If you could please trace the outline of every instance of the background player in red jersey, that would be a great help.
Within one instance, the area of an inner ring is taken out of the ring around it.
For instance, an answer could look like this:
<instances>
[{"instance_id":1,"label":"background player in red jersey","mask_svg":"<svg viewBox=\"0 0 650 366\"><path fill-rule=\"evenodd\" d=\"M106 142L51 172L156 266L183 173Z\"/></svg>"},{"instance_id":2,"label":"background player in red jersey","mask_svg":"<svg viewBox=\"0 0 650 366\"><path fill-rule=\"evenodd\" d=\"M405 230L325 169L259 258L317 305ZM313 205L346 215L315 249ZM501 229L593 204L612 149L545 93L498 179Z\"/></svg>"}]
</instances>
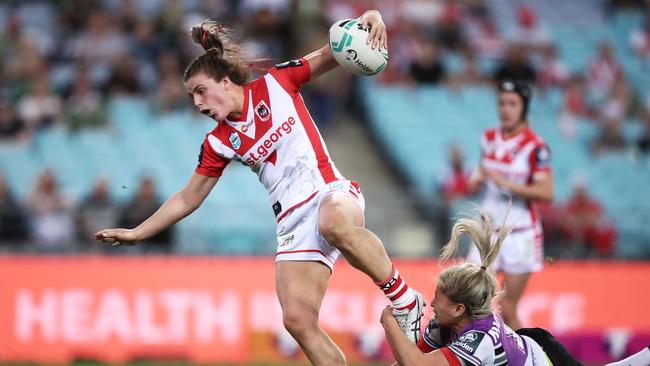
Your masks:
<instances>
[{"instance_id":1,"label":"background player in red jersey","mask_svg":"<svg viewBox=\"0 0 650 366\"><path fill-rule=\"evenodd\" d=\"M503 242L503 248L494 264L494 269L503 273L504 296L501 300L502 315L506 323L515 330L521 327L517 314L517 306L531 273L541 270L543 263L542 229L535 202L552 200L554 194L552 173L550 167L550 151L542 139L530 129L527 116L531 93L530 89L524 82L506 81L499 84L498 107L500 123L498 128L488 130L483 134L481 142L481 162L470 181L470 190L475 191L482 185L486 185L482 208L492 219L496 226L512 228L512 234ZM480 258L477 249L472 247L468 256L469 261L479 262Z\"/></svg>"},{"instance_id":2,"label":"background player in red jersey","mask_svg":"<svg viewBox=\"0 0 650 366\"><path fill-rule=\"evenodd\" d=\"M276 65L260 78L249 81L251 64L224 26L212 21L206 21L192 30L192 39L206 48L206 53L196 58L187 68L184 77L185 86L197 109L217 122L217 127L207 135L202 146L198 166L186 186L167 200L157 212L134 229L109 229L96 232L96 239L115 244L132 244L150 237L192 213L209 194L229 162L235 160L249 166L268 190L277 220L278 250L276 256L276 290L282 307L284 325L301 346L310 361L316 365L342 365L346 363L344 355L318 324L318 315L335 260L341 252L349 263L372 278L391 301L400 325L411 341L416 342L419 336L423 303L421 295L409 287L392 264L380 240L364 226L364 200L358 185L345 179L333 165L320 135L299 94L299 86L338 66L327 45L300 59ZM386 28L378 11L368 11L357 21L361 27L372 27L367 40L375 47L387 47Z\"/></svg>"}]
</instances>

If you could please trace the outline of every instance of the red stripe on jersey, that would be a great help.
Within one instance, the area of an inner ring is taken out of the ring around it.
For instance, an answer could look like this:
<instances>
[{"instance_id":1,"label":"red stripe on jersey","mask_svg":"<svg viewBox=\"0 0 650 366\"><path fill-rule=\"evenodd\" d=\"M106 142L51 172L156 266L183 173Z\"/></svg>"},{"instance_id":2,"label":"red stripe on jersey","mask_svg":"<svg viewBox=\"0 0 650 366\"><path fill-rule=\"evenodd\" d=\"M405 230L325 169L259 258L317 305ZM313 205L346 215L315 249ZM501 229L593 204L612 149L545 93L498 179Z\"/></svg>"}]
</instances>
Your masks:
<instances>
[{"instance_id":1,"label":"red stripe on jersey","mask_svg":"<svg viewBox=\"0 0 650 366\"><path fill-rule=\"evenodd\" d=\"M435 350L435 349L425 342L423 338L420 338L417 343L417 347L424 353L429 353ZM424 332L422 332L422 337L424 334Z\"/></svg>"},{"instance_id":2,"label":"red stripe on jersey","mask_svg":"<svg viewBox=\"0 0 650 366\"><path fill-rule=\"evenodd\" d=\"M277 218L277 222L280 222L288 213L304 204L316 196L316 194L320 191L315 191L306 199L298 203L286 210Z\"/></svg>"},{"instance_id":3,"label":"red stripe on jersey","mask_svg":"<svg viewBox=\"0 0 650 366\"><path fill-rule=\"evenodd\" d=\"M294 251L285 251L276 253L276 256L284 254L297 253L319 253L323 256L326 257L326 255L320 250L296 250Z\"/></svg>"},{"instance_id":4,"label":"red stripe on jersey","mask_svg":"<svg viewBox=\"0 0 650 366\"><path fill-rule=\"evenodd\" d=\"M272 111L270 103L270 100L267 83L265 78L261 77L255 83L252 87L253 114L255 121L255 142L259 140L273 125ZM265 108L268 115L264 120L263 117L262 110Z\"/></svg>"},{"instance_id":5,"label":"red stripe on jersey","mask_svg":"<svg viewBox=\"0 0 650 366\"><path fill-rule=\"evenodd\" d=\"M296 94L293 99L295 108L306 132L316 156L319 171L326 184L339 180L338 179L335 174L329 157L326 152L320 137L320 135L316 126L308 111L300 94Z\"/></svg>"},{"instance_id":6,"label":"red stripe on jersey","mask_svg":"<svg viewBox=\"0 0 650 366\"><path fill-rule=\"evenodd\" d=\"M225 168L231 161L217 154L211 146L208 139L209 133L202 144L198 160L199 160L197 167L195 168L195 172L201 175L211 177L215 177L219 178L222 174Z\"/></svg>"},{"instance_id":7,"label":"red stripe on jersey","mask_svg":"<svg viewBox=\"0 0 650 366\"><path fill-rule=\"evenodd\" d=\"M448 347L444 347L439 350L443 353L443 354L447 360L450 366L462 366L462 365L459 360L457 355L450 349Z\"/></svg>"},{"instance_id":8,"label":"red stripe on jersey","mask_svg":"<svg viewBox=\"0 0 650 366\"><path fill-rule=\"evenodd\" d=\"M277 160L277 151L273 151L272 153L268 155L268 157L263 161L267 162L272 163L270 164L275 165Z\"/></svg>"}]
</instances>

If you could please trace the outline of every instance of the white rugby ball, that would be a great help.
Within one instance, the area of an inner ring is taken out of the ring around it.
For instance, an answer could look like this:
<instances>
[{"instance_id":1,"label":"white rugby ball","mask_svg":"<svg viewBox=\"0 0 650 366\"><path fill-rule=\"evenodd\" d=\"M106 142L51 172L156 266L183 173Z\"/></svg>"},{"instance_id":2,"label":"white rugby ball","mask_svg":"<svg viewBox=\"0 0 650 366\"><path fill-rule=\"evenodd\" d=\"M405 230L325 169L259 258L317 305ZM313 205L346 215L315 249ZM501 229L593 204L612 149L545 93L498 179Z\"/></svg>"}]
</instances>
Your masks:
<instances>
[{"instance_id":1,"label":"white rugby ball","mask_svg":"<svg viewBox=\"0 0 650 366\"><path fill-rule=\"evenodd\" d=\"M365 44L369 33L369 29L364 29L356 19L344 19L336 22L332 25L329 31L329 46L334 57L338 63L348 70L356 74L363 75L374 75L382 71L387 66L388 60L388 51L384 49L380 50L376 49L372 49L370 44Z\"/></svg>"}]
</instances>

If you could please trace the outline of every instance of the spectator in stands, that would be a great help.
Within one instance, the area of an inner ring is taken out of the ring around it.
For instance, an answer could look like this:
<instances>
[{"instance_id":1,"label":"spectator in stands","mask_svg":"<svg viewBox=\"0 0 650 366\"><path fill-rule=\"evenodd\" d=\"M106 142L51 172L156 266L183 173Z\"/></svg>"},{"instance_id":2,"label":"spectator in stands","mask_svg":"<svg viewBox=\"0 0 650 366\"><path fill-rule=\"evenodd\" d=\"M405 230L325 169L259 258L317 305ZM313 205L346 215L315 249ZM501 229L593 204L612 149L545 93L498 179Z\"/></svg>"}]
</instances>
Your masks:
<instances>
[{"instance_id":1,"label":"spectator in stands","mask_svg":"<svg viewBox=\"0 0 650 366\"><path fill-rule=\"evenodd\" d=\"M72 94L68 97L66 102L65 121L71 131L76 131L83 128L105 126L108 120L106 109L103 99L99 91L95 90L89 77L85 70L78 70L77 74L74 80Z\"/></svg>"},{"instance_id":2,"label":"spectator in stands","mask_svg":"<svg viewBox=\"0 0 650 366\"><path fill-rule=\"evenodd\" d=\"M38 129L52 125L59 119L62 111L62 102L60 97L51 90L47 74L43 75L35 75L29 93L22 98L18 103L18 113L20 118L25 122L29 129Z\"/></svg>"},{"instance_id":3,"label":"spectator in stands","mask_svg":"<svg viewBox=\"0 0 650 366\"><path fill-rule=\"evenodd\" d=\"M531 6L525 5L521 5L517 10L517 25L510 39L510 40L529 48L529 50L535 52L540 51L549 46L551 42L549 33L539 22L536 12Z\"/></svg>"},{"instance_id":4,"label":"spectator in stands","mask_svg":"<svg viewBox=\"0 0 650 366\"><path fill-rule=\"evenodd\" d=\"M643 28L633 31L630 35L630 46L639 57L646 62L650 62L650 19L647 19L643 27Z\"/></svg>"},{"instance_id":5,"label":"spectator in stands","mask_svg":"<svg viewBox=\"0 0 650 366\"><path fill-rule=\"evenodd\" d=\"M584 254L592 256L603 257L610 257L614 254L614 250L616 237L616 231L611 222L605 218L601 204L594 198L589 195L586 185L584 181L575 182L573 194L566 204L562 221L564 225L565 238L569 244L572 252L581 256Z\"/></svg>"},{"instance_id":6,"label":"spectator in stands","mask_svg":"<svg viewBox=\"0 0 650 366\"><path fill-rule=\"evenodd\" d=\"M529 61L529 54L526 47L520 44L513 43L509 45L506 57L497 68L494 74L494 79L499 84L507 80L516 80L525 82L529 84L535 83L537 79L537 73Z\"/></svg>"},{"instance_id":7,"label":"spectator in stands","mask_svg":"<svg viewBox=\"0 0 650 366\"><path fill-rule=\"evenodd\" d=\"M609 151L619 151L625 149L627 146L626 142L620 130L620 124L611 120L605 122L601 127L600 133L596 140L591 144L592 152L597 154Z\"/></svg>"},{"instance_id":8,"label":"spectator in stands","mask_svg":"<svg viewBox=\"0 0 650 366\"><path fill-rule=\"evenodd\" d=\"M417 45L415 49L416 52L409 68L409 75L417 84L438 84L445 81L446 75L446 71L440 57L440 52L439 45L430 37L422 34L416 39Z\"/></svg>"},{"instance_id":9,"label":"spectator in stands","mask_svg":"<svg viewBox=\"0 0 650 366\"><path fill-rule=\"evenodd\" d=\"M249 29L247 46L251 49L254 55L263 55L272 59L277 60L281 59L282 55L286 54L295 43L290 40L291 35L289 25L287 18L280 13L274 10L269 6L258 6L252 12L252 17L246 17L249 19L247 29Z\"/></svg>"},{"instance_id":10,"label":"spectator in stands","mask_svg":"<svg viewBox=\"0 0 650 366\"><path fill-rule=\"evenodd\" d=\"M2 71L3 83L9 91L11 100L18 100L28 93L35 77L44 77L48 75L47 64L38 46L37 40L33 37L27 35L22 32L22 26L18 19L11 18L8 22L8 28L7 39L2 41L4 44L0 47L4 50L0 62Z\"/></svg>"},{"instance_id":11,"label":"spectator in stands","mask_svg":"<svg viewBox=\"0 0 650 366\"><path fill-rule=\"evenodd\" d=\"M565 138L572 139L575 135L576 129L575 118L595 117L597 114L588 104L586 96L587 91L585 78L580 74L575 74L569 78L566 84L562 109L559 115L558 120L559 129Z\"/></svg>"},{"instance_id":12,"label":"spectator in stands","mask_svg":"<svg viewBox=\"0 0 650 366\"><path fill-rule=\"evenodd\" d=\"M44 170L37 179L33 190L28 199L28 207L30 215L31 225L31 239L36 250L40 252L68 252L74 249L74 229L72 215L72 203L59 189L56 179L52 171Z\"/></svg>"},{"instance_id":13,"label":"spectator in stands","mask_svg":"<svg viewBox=\"0 0 650 366\"><path fill-rule=\"evenodd\" d=\"M544 242L544 252L545 256L553 258L565 256L564 229L564 208L561 204L553 202L539 202L536 206L540 214L542 223Z\"/></svg>"},{"instance_id":14,"label":"spectator in stands","mask_svg":"<svg viewBox=\"0 0 650 366\"><path fill-rule=\"evenodd\" d=\"M615 56L611 44L607 41L603 41L599 44L597 55L589 62L588 73L588 79L590 91L597 96L605 96L612 87L617 79L623 72L622 67Z\"/></svg>"},{"instance_id":15,"label":"spectator in stands","mask_svg":"<svg viewBox=\"0 0 650 366\"><path fill-rule=\"evenodd\" d=\"M502 57L504 51L505 45L498 31L498 29L493 19L486 13L478 16L474 22L469 22L467 26L467 38L470 43L472 49L476 51L479 57L494 59L498 59Z\"/></svg>"},{"instance_id":16,"label":"spectator in stands","mask_svg":"<svg viewBox=\"0 0 650 366\"><path fill-rule=\"evenodd\" d=\"M119 27L119 23L106 11L101 10L92 12L87 19L85 30L76 38L71 40L70 47L74 56L78 61L82 61L92 65L109 63L121 56L127 54L128 48L128 40Z\"/></svg>"},{"instance_id":17,"label":"spectator in stands","mask_svg":"<svg viewBox=\"0 0 650 366\"><path fill-rule=\"evenodd\" d=\"M640 153L646 154L650 154L650 105L643 111L643 118L644 128L642 133L637 142L637 148Z\"/></svg>"},{"instance_id":18,"label":"spectator in stands","mask_svg":"<svg viewBox=\"0 0 650 366\"><path fill-rule=\"evenodd\" d=\"M114 226L118 223L119 208L110 196L108 188L108 181L105 179L99 179L95 184L91 193L81 202L76 211L76 225L78 241L84 246L80 249L94 252L108 249L110 248L97 245L94 239L94 233L106 226Z\"/></svg>"},{"instance_id":19,"label":"spectator in stands","mask_svg":"<svg viewBox=\"0 0 650 366\"><path fill-rule=\"evenodd\" d=\"M439 235L443 237L448 237L451 222L449 220L452 205L455 200L467 198L472 194L469 190L469 179L472 171L465 166L464 155L462 150L459 146L455 145L450 147L448 154L449 160L449 165L438 187L438 199L433 208L433 213L436 229Z\"/></svg>"},{"instance_id":20,"label":"spectator in stands","mask_svg":"<svg viewBox=\"0 0 650 366\"><path fill-rule=\"evenodd\" d=\"M160 83L157 90L158 90L156 97L153 102L155 111L162 113L172 112L187 109L187 94L181 83L178 82L178 75L183 72L177 56L174 52L166 51L159 56L158 67L158 74L160 78Z\"/></svg>"},{"instance_id":21,"label":"spectator in stands","mask_svg":"<svg viewBox=\"0 0 650 366\"><path fill-rule=\"evenodd\" d=\"M607 93L605 101L601 105L599 119L603 122L607 122L612 121L616 123L622 123L625 118L629 113L632 106L633 96L631 88L627 82L623 73L617 75L610 88Z\"/></svg>"},{"instance_id":22,"label":"spectator in stands","mask_svg":"<svg viewBox=\"0 0 650 366\"><path fill-rule=\"evenodd\" d=\"M471 175L471 169L467 169L464 162L464 155L462 150L457 146L453 146L450 150L449 155L450 161L449 159L450 166L443 179L442 184L442 198L447 201L452 201L456 199L470 197L469 183L469 179Z\"/></svg>"},{"instance_id":23,"label":"spectator in stands","mask_svg":"<svg viewBox=\"0 0 650 366\"><path fill-rule=\"evenodd\" d=\"M625 79L622 73L617 76L608 93L607 98L603 103L599 111L599 119L601 127L600 135L594 143L593 148L595 152L599 152L609 150L623 150L626 146L626 141L621 132L620 127L624 122L624 120L631 106L632 100L632 93L630 88Z\"/></svg>"},{"instance_id":24,"label":"spectator in stands","mask_svg":"<svg viewBox=\"0 0 650 366\"><path fill-rule=\"evenodd\" d=\"M15 109L6 96L0 96L0 142L7 141L16 141L28 139L30 135L23 120L18 115Z\"/></svg>"},{"instance_id":25,"label":"spectator in stands","mask_svg":"<svg viewBox=\"0 0 650 366\"><path fill-rule=\"evenodd\" d=\"M473 51L469 50L470 51L464 53L463 58L463 63L462 68L459 73L453 75L449 78L449 82L450 86L456 88L469 85L477 85L488 81L481 72L478 67L477 61Z\"/></svg>"},{"instance_id":26,"label":"spectator in stands","mask_svg":"<svg viewBox=\"0 0 650 366\"><path fill-rule=\"evenodd\" d=\"M590 115L588 103L586 98L587 90L585 77L580 74L574 74L568 79L564 95L564 110L574 116L579 117L584 117Z\"/></svg>"},{"instance_id":27,"label":"spectator in stands","mask_svg":"<svg viewBox=\"0 0 650 366\"><path fill-rule=\"evenodd\" d=\"M463 14L463 10L461 6L457 1L447 0L444 5L441 16L438 20L437 27L437 39L444 48L451 51L461 51L465 50L467 46L461 25Z\"/></svg>"},{"instance_id":28,"label":"spectator in stands","mask_svg":"<svg viewBox=\"0 0 650 366\"><path fill-rule=\"evenodd\" d=\"M539 87L543 89L559 88L563 87L568 79L569 74L566 66L558 56L556 47L550 43L541 48L542 59L538 68L539 72Z\"/></svg>"},{"instance_id":29,"label":"spectator in stands","mask_svg":"<svg viewBox=\"0 0 650 366\"><path fill-rule=\"evenodd\" d=\"M27 224L24 213L24 209L14 197L10 191L4 176L0 174L0 246L16 249L28 239Z\"/></svg>"},{"instance_id":30,"label":"spectator in stands","mask_svg":"<svg viewBox=\"0 0 650 366\"><path fill-rule=\"evenodd\" d=\"M132 47L134 55L137 60L151 63L155 63L162 52L163 48L160 40L155 32L155 25L153 21L149 19L139 19L135 25L135 30L132 41Z\"/></svg>"},{"instance_id":31,"label":"spectator in stands","mask_svg":"<svg viewBox=\"0 0 650 366\"><path fill-rule=\"evenodd\" d=\"M135 227L152 215L162 204L156 193L155 183L152 178L144 177L141 181L136 195L127 206L123 208L119 221L121 227ZM172 250L172 246L173 228L168 228L143 243L148 244L138 246L146 251L168 253Z\"/></svg>"},{"instance_id":32,"label":"spectator in stands","mask_svg":"<svg viewBox=\"0 0 650 366\"><path fill-rule=\"evenodd\" d=\"M178 0L171 0L165 2L158 12L154 20L156 27L156 33L164 48L173 49L177 49L184 30L182 20L183 22L183 3Z\"/></svg>"},{"instance_id":33,"label":"spectator in stands","mask_svg":"<svg viewBox=\"0 0 650 366\"><path fill-rule=\"evenodd\" d=\"M121 96L140 94L142 90L139 78L137 66L134 60L126 56L122 56L117 59L114 65L111 76L108 81L106 88L110 95L123 95Z\"/></svg>"}]
</instances>

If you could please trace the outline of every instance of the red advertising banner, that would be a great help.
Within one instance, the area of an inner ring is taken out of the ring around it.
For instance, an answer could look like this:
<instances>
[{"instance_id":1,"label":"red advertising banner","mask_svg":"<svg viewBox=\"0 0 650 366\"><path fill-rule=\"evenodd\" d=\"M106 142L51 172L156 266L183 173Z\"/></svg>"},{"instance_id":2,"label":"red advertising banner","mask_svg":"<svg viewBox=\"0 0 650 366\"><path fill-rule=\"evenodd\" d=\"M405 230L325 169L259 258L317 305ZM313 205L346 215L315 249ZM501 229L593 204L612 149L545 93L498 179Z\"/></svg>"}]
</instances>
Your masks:
<instances>
[{"instance_id":1,"label":"red advertising banner","mask_svg":"<svg viewBox=\"0 0 650 366\"><path fill-rule=\"evenodd\" d=\"M224 362L275 361L300 353L295 344L282 329L281 313L275 293L273 258L127 257L66 256L57 257L0 256L0 361L66 362L78 358L119 362L139 358L189 359L198 362ZM645 289L645 282L650 276L650 263L595 263L561 262L546 267L542 272L534 275L521 303L520 314L526 325L545 327L560 335L620 328L641 332L650 332L650 319L638 310L650 308L650 295ZM343 349L350 361L379 356L386 349L378 316L388 302L370 280L342 260L336 266L321 312L322 325ZM396 264L411 286L422 292L429 302L434 290L436 274L442 269L436 261L397 261Z\"/></svg>"}]
</instances>

